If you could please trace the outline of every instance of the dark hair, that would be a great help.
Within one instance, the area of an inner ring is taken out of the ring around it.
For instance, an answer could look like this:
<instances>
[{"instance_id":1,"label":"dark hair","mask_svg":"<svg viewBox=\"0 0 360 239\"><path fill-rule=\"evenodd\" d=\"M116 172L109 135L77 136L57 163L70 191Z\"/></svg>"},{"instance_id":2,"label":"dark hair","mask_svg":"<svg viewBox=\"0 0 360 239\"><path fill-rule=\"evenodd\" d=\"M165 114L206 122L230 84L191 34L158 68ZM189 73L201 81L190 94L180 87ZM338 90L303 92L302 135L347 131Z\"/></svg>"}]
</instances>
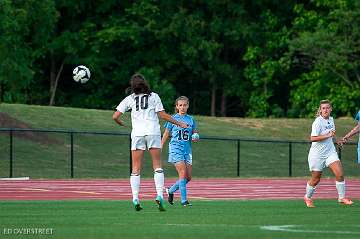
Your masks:
<instances>
[{"instance_id":1,"label":"dark hair","mask_svg":"<svg viewBox=\"0 0 360 239\"><path fill-rule=\"evenodd\" d=\"M138 73L136 73L131 77L130 84L130 89L132 93L139 94L149 94L152 92L149 86L146 81L144 76Z\"/></svg>"}]
</instances>

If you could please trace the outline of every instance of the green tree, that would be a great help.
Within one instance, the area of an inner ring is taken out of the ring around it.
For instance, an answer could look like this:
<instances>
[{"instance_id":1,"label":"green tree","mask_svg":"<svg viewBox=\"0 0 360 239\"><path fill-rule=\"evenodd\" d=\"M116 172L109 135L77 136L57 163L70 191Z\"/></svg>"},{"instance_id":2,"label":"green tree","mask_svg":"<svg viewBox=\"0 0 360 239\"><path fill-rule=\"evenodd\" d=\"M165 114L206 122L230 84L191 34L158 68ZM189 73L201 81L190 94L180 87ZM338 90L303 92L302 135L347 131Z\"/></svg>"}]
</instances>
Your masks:
<instances>
[{"instance_id":1,"label":"green tree","mask_svg":"<svg viewBox=\"0 0 360 239\"><path fill-rule=\"evenodd\" d=\"M354 0L323 0L291 1L268 0L222 1L162 1L146 0L142 1L46 0L42 1L28 0L2 0L0 4L0 101L108 109L116 106L125 93L131 75L137 72L143 73L148 80L153 90L159 93L167 110L172 110L174 99L180 95L187 95L191 102L190 113L210 115L263 117L300 116L309 116L321 98L330 98L338 115L348 114L354 111L360 98L359 55L359 2ZM87 65L93 75L86 85L76 84L72 79L72 69L78 65Z\"/></svg>"},{"instance_id":2,"label":"green tree","mask_svg":"<svg viewBox=\"0 0 360 239\"><path fill-rule=\"evenodd\" d=\"M332 1L318 0L312 2L312 5L306 7L301 4L295 6L295 12L299 15L294 21L294 28L297 32L297 36L291 41L290 48L295 64L303 69L303 73L292 83L293 90L291 96L291 100L295 108L300 109L301 115L309 115L312 110L318 105L319 100L326 98L330 99L333 103L335 112L339 115L351 114L357 109L360 98L360 76L359 72L360 68L360 2L351 0L347 1L340 0Z\"/></svg>"},{"instance_id":3,"label":"green tree","mask_svg":"<svg viewBox=\"0 0 360 239\"><path fill-rule=\"evenodd\" d=\"M250 92L247 115L253 117L265 117L271 115L278 117L284 116L288 108L288 102L287 97L290 91L289 83L291 79L290 61L286 54L288 51L288 43L291 36L291 15L292 3L282 3L280 7L274 7L275 2L269 3L265 1L255 1L253 4L257 6L259 10L253 17L253 26L246 52L243 58L246 64L244 71L244 75L251 85L252 90Z\"/></svg>"},{"instance_id":4,"label":"green tree","mask_svg":"<svg viewBox=\"0 0 360 239\"><path fill-rule=\"evenodd\" d=\"M1 99L10 102L18 102L27 103L30 97L31 86L36 84L35 74L41 70L36 68L35 62L43 57L46 50L46 43L51 36L53 28L57 15L53 1L49 0L40 1L32 0L21 0L17 1L5 0L0 2L0 60L1 64L0 71L0 93Z\"/></svg>"},{"instance_id":5,"label":"green tree","mask_svg":"<svg viewBox=\"0 0 360 239\"><path fill-rule=\"evenodd\" d=\"M166 12L165 19L169 19L169 22L162 25L163 27L159 35L161 54L161 60L170 80L175 86L179 94L187 94L192 102L191 107L193 111L204 114L217 115L225 115L227 107L226 97L231 96L244 96L235 89L241 89L242 85L241 78L241 69L238 67L241 60L240 53L242 45L242 41L245 31L241 31L246 27L246 14L241 3L234 1L205 1L195 2L181 1L177 3L169 5L161 5L162 12Z\"/></svg>"}]
</instances>

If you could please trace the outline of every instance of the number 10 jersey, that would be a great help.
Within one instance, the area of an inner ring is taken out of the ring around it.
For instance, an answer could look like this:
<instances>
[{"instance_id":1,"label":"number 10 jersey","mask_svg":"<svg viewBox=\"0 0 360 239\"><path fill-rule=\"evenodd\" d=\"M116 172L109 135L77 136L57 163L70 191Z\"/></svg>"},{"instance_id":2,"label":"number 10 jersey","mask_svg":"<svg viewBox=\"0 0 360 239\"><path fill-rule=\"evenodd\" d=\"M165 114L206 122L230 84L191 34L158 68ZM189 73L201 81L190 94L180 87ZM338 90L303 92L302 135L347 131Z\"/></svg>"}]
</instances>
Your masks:
<instances>
[{"instance_id":1,"label":"number 10 jersey","mask_svg":"<svg viewBox=\"0 0 360 239\"><path fill-rule=\"evenodd\" d=\"M131 135L134 136L157 135L161 135L160 126L158 117L157 113L164 110L160 97L156 93L152 92L149 94L132 94L128 96L123 100L120 103L116 108L117 111L124 113L131 110L131 114L132 130Z\"/></svg>"}]
</instances>

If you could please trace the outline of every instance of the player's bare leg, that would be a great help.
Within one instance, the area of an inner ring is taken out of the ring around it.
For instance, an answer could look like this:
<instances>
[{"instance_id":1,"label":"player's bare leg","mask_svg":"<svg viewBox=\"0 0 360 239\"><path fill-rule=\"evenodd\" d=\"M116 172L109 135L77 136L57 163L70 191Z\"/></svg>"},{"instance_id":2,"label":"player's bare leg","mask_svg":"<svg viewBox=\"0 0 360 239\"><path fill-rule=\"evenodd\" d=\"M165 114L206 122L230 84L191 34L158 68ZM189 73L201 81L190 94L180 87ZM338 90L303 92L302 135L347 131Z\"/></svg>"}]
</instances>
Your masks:
<instances>
[{"instance_id":1,"label":"player's bare leg","mask_svg":"<svg viewBox=\"0 0 360 239\"><path fill-rule=\"evenodd\" d=\"M140 175L142 163L142 159L144 155L144 150L133 150L131 151L132 155L132 172L130 178L130 182L132 191L133 199L133 204L136 211L139 211L143 209L140 205L139 197L140 181Z\"/></svg>"},{"instance_id":2,"label":"player's bare leg","mask_svg":"<svg viewBox=\"0 0 360 239\"><path fill-rule=\"evenodd\" d=\"M338 202L345 205L352 205L353 203L353 201L345 197L345 182L343 174L343 170L342 166L341 161L335 161L329 165L329 167L334 174L336 179L336 186L338 193Z\"/></svg>"},{"instance_id":3,"label":"player's bare leg","mask_svg":"<svg viewBox=\"0 0 360 239\"><path fill-rule=\"evenodd\" d=\"M161 156L161 150L158 148L150 148L149 150L152 160L154 172L154 179L157 196L155 200L157 204L160 211L165 211L163 199L164 178L164 173L162 168L161 159L160 154Z\"/></svg>"},{"instance_id":4,"label":"player's bare leg","mask_svg":"<svg viewBox=\"0 0 360 239\"><path fill-rule=\"evenodd\" d=\"M192 177L192 165L190 164L186 164L186 175L187 183L191 181Z\"/></svg>"}]
</instances>

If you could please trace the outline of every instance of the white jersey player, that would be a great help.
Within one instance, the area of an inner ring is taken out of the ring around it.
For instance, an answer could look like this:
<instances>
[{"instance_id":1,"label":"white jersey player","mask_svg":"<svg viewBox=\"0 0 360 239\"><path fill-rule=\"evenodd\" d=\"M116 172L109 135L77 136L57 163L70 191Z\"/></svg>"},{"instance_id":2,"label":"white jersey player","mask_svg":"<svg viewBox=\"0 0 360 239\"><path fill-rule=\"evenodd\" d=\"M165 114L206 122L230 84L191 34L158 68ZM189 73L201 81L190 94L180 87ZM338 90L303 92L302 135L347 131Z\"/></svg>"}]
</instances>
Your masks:
<instances>
[{"instance_id":1,"label":"white jersey player","mask_svg":"<svg viewBox=\"0 0 360 239\"><path fill-rule=\"evenodd\" d=\"M336 186L338 193L338 202L342 204L349 205L354 204L351 200L345 197L345 183L341 161L339 159L333 142L333 138L335 135L335 126L334 121L330 114L332 110L330 101L326 100L322 100L317 113L317 117L313 123L310 139L312 143L308 157L309 169L311 172L311 179L307 182L306 191L304 198L305 203L307 207L315 207L313 203L312 197L315 191L316 186L319 182L324 168L329 167L336 177Z\"/></svg>"},{"instance_id":2,"label":"white jersey player","mask_svg":"<svg viewBox=\"0 0 360 239\"><path fill-rule=\"evenodd\" d=\"M178 121L174 119L170 115L165 112L160 98L157 94L151 91L143 76L139 74L136 74L131 77L131 88L132 94L121 101L113 115L113 119L120 125L124 127L124 123L120 120L120 116L126 112L131 110L132 131L131 134L132 166L132 172L130 177L130 181L133 198L133 204L136 211L140 211L142 208L140 205L139 197L140 179L140 172L145 149L149 151L152 159L154 172L154 178L157 195L155 200L160 211L165 211L163 198L164 176L160 158L161 150L161 134L158 116L165 120L170 122L183 128L187 128L187 124Z\"/></svg>"},{"instance_id":3,"label":"white jersey player","mask_svg":"<svg viewBox=\"0 0 360 239\"><path fill-rule=\"evenodd\" d=\"M332 163L339 160L333 141L333 137L332 137L335 132L335 126L334 122L333 117L324 118L320 114L315 120L312 125L311 137L314 137L326 135L332 136L320 141L312 141L312 142L308 157L310 171L322 171L324 167L328 167Z\"/></svg>"},{"instance_id":4,"label":"white jersey player","mask_svg":"<svg viewBox=\"0 0 360 239\"><path fill-rule=\"evenodd\" d=\"M152 92L148 94L138 94L138 95L134 93L126 97L116 108L116 110L122 113L129 111L131 111L132 132L131 133L132 138L135 137L149 135L161 135L160 126L158 117L157 113L165 110L164 109L161 100L157 93ZM145 146L143 149L145 150Z\"/></svg>"}]
</instances>

